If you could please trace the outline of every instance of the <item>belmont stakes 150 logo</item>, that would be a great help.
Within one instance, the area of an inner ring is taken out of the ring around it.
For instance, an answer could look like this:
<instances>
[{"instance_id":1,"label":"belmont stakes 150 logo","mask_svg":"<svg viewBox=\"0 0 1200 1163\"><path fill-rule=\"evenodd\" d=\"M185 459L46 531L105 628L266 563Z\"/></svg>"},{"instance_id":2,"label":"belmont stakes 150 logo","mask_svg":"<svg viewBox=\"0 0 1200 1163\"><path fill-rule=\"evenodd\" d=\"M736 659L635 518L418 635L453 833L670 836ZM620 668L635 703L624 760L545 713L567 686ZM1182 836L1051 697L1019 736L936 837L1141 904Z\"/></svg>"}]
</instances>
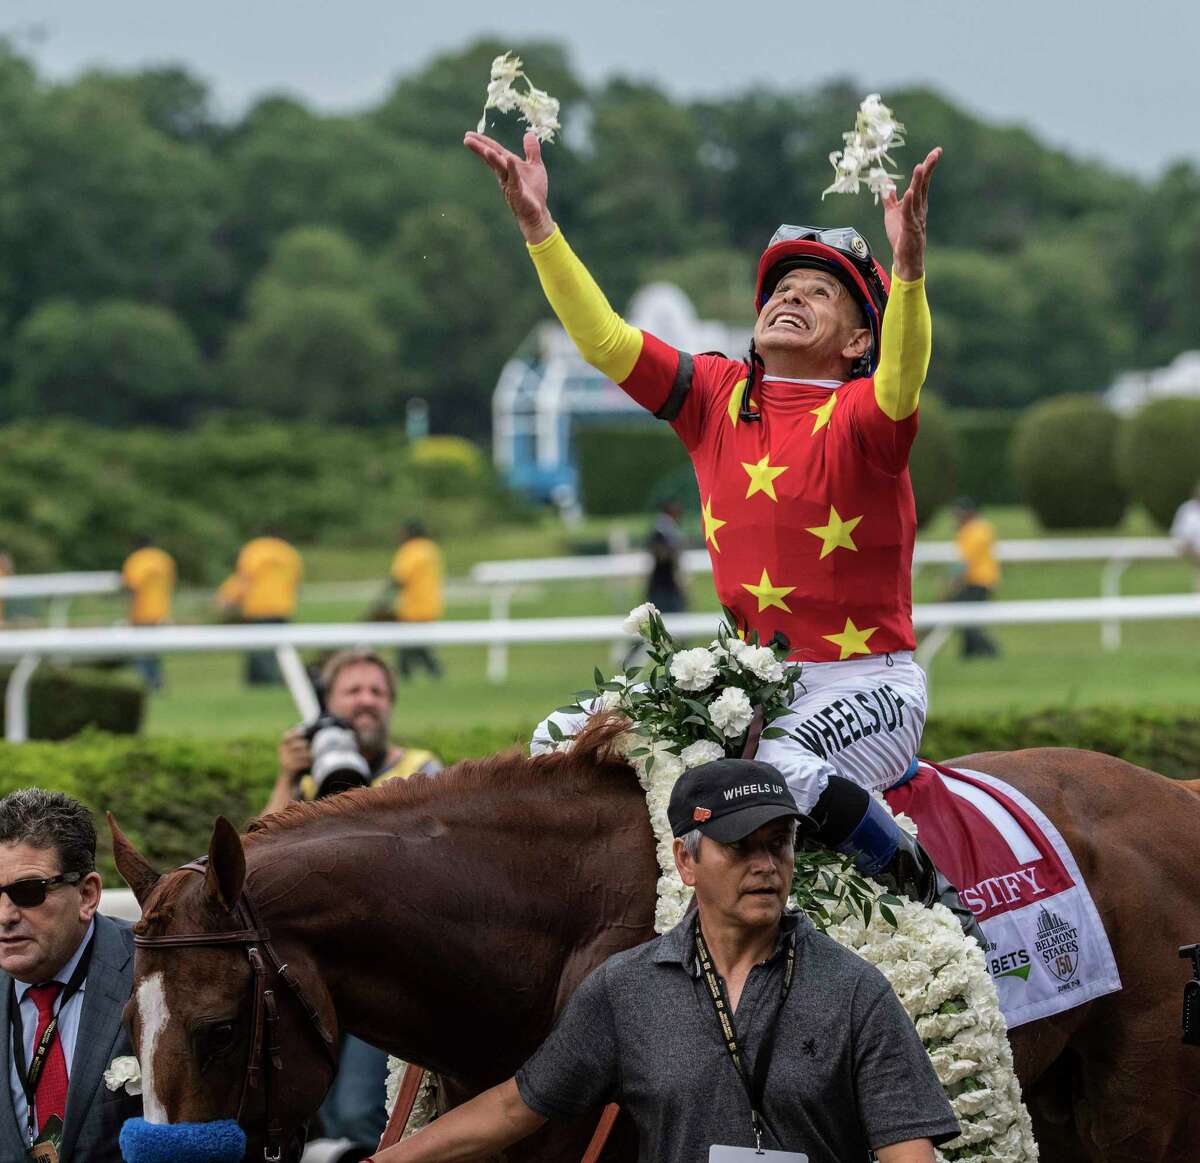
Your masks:
<instances>
[{"instance_id":1,"label":"belmont stakes 150 logo","mask_svg":"<svg viewBox=\"0 0 1200 1163\"><path fill-rule=\"evenodd\" d=\"M1068 983L1075 977L1078 966L1079 954L1078 930L1059 915L1043 907L1038 916L1035 948L1042 958L1045 965L1061 982Z\"/></svg>"}]
</instances>

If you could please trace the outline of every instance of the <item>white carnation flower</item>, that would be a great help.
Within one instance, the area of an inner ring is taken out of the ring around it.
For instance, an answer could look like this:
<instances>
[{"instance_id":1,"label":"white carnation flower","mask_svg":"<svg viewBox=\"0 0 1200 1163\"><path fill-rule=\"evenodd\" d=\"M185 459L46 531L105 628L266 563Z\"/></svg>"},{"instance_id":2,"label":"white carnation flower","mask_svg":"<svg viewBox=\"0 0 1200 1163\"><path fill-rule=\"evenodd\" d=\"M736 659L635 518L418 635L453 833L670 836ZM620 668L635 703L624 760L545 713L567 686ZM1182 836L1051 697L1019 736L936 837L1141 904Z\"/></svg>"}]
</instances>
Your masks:
<instances>
[{"instance_id":1,"label":"white carnation flower","mask_svg":"<svg viewBox=\"0 0 1200 1163\"><path fill-rule=\"evenodd\" d=\"M677 686L682 690L690 692L699 692L707 689L717 677L718 669L716 660L710 651L702 647L676 652L672 658L670 664L670 672Z\"/></svg>"},{"instance_id":2,"label":"white carnation flower","mask_svg":"<svg viewBox=\"0 0 1200 1163\"><path fill-rule=\"evenodd\" d=\"M713 723L726 737L734 738L744 733L752 721L754 712L748 697L744 691L736 687L726 687L709 706L709 712Z\"/></svg>"},{"instance_id":3,"label":"white carnation flower","mask_svg":"<svg viewBox=\"0 0 1200 1163\"><path fill-rule=\"evenodd\" d=\"M140 1064L135 1056L119 1056L111 1061L110 1066L104 1071L103 1078L108 1090L117 1091L123 1086L129 1095L138 1095L142 1094Z\"/></svg>"},{"instance_id":4,"label":"white carnation flower","mask_svg":"<svg viewBox=\"0 0 1200 1163\"><path fill-rule=\"evenodd\" d=\"M546 92L531 85L528 93L517 97L517 104L530 127L540 141L552 141L555 133L561 126L558 117L560 102Z\"/></svg>"},{"instance_id":5,"label":"white carnation flower","mask_svg":"<svg viewBox=\"0 0 1200 1163\"><path fill-rule=\"evenodd\" d=\"M738 662L741 667L764 682L780 683L784 676L784 667L770 648L763 646L746 648L739 654Z\"/></svg>"},{"instance_id":6,"label":"white carnation flower","mask_svg":"<svg viewBox=\"0 0 1200 1163\"><path fill-rule=\"evenodd\" d=\"M904 144L904 125L896 120L890 108L883 104L879 94L870 94L860 105L853 131L843 134L844 148L830 153L829 160L835 171L835 180L822 194L822 198L831 193L858 193L860 184L865 183L876 200L892 191L898 175L889 172L884 163L895 165L887 150Z\"/></svg>"},{"instance_id":7,"label":"white carnation flower","mask_svg":"<svg viewBox=\"0 0 1200 1163\"><path fill-rule=\"evenodd\" d=\"M651 617L660 613L653 603L646 602L631 610L621 626L626 634L646 638Z\"/></svg>"},{"instance_id":8,"label":"white carnation flower","mask_svg":"<svg viewBox=\"0 0 1200 1163\"><path fill-rule=\"evenodd\" d=\"M724 750L719 744L706 740L701 740L683 749L680 756L686 768L691 768L723 758L725 754Z\"/></svg>"},{"instance_id":9,"label":"white carnation flower","mask_svg":"<svg viewBox=\"0 0 1200 1163\"><path fill-rule=\"evenodd\" d=\"M559 102L545 91L537 88L523 71L523 63L520 58L509 52L493 59L483 114L477 126L477 132L485 133L487 110L494 108L503 113L517 108L540 141L552 141L560 125L558 118ZM523 93L513 87L518 80L524 80L528 90Z\"/></svg>"}]
</instances>

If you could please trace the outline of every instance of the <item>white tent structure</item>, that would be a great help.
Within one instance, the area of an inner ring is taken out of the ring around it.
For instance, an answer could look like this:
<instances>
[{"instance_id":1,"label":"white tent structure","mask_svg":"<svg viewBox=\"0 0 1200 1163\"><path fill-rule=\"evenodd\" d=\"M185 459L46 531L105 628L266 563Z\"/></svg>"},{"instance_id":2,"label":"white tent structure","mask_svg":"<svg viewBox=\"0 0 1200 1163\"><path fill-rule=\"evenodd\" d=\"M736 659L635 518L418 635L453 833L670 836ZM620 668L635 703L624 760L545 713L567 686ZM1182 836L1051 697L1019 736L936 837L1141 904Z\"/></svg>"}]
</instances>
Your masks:
<instances>
[{"instance_id":1,"label":"white tent structure","mask_svg":"<svg viewBox=\"0 0 1200 1163\"><path fill-rule=\"evenodd\" d=\"M1155 399L1178 396L1200 398L1200 351L1186 351L1177 356L1167 367L1148 371L1131 371L1120 374L1105 394L1105 401L1114 412L1125 416L1134 412L1143 405Z\"/></svg>"},{"instance_id":2,"label":"white tent structure","mask_svg":"<svg viewBox=\"0 0 1200 1163\"><path fill-rule=\"evenodd\" d=\"M537 326L503 367L493 395L493 455L495 464L512 486L539 500L571 501L577 489L577 471L570 444L576 425L620 415L634 420L651 418L610 381L584 362L559 324L545 321ZM654 283L636 292L624 317L632 324L687 352L722 351L736 358L749 349L750 329L699 319L686 293L672 284Z\"/></svg>"}]
</instances>

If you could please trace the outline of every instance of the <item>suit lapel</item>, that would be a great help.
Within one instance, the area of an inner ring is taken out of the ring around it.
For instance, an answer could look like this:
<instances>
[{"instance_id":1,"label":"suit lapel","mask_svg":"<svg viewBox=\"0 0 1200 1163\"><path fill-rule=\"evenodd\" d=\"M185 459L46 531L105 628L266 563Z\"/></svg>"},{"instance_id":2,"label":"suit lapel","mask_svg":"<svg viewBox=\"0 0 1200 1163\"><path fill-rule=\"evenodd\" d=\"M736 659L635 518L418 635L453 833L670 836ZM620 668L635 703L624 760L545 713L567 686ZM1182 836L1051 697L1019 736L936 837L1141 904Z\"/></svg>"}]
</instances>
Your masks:
<instances>
[{"instance_id":1,"label":"suit lapel","mask_svg":"<svg viewBox=\"0 0 1200 1163\"><path fill-rule=\"evenodd\" d=\"M69 1160L81 1128L102 1085L102 1074L110 1063L116 1041L121 1032L121 1015L132 986L132 956L120 928L97 913L92 961L88 973L73 1062L71 1066L64 1131L62 1159Z\"/></svg>"},{"instance_id":2,"label":"suit lapel","mask_svg":"<svg viewBox=\"0 0 1200 1163\"><path fill-rule=\"evenodd\" d=\"M24 1159L26 1144L17 1120L10 1095L10 1078L12 1054L12 1036L10 1006L10 999L12 980L7 974L0 972L0 1028L3 1032L2 1072L4 1100L0 1104L5 1111L0 1117L0 1149L4 1159Z\"/></svg>"}]
</instances>

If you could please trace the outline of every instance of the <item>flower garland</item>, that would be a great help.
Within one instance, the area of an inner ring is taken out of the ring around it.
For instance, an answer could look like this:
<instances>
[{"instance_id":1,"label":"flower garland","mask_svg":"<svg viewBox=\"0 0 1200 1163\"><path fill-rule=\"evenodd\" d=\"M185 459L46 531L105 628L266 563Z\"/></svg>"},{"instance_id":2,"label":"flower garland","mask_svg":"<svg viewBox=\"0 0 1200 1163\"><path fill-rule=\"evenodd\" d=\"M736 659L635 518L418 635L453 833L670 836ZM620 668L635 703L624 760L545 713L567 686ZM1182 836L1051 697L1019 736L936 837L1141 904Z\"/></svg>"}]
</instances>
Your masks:
<instances>
[{"instance_id":1,"label":"flower garland","mask_svg":"<svg viewBox=\"0 0 1200 1163\"><path fill-rule=\"evenodd\" d=\"M855 871L847 857L809 845L798 849L792 897L821 930L880 969L892 985L918 1031L960 1123L961 1135L936 1152L942 1163L1031 1163L1039 1157L1029 1116L1021 1100L1002 1012L980 951L945 907L930 908L896 897ZM567 714L613 708L628 715L632 728L617 741L645 789L660 871L655 927L661 934L682 919L692 896L676 872L667 808L674 782L687 768L726 755L741 756L754 710L762 710L765 738L787 734L768 725L786 710L802 668L787 663L785 647L743 641L724 625L709 648L677 650L657 610L647 603L632 610L623 627L644 639L651 664L641 672L631 671L599 685L597 692L581 692L577 704L559 709ZM560 748L570 747L571 741L552 720L546 726ZM896 822L915 835L915 823L901 815Z\"/></svg>"},{"instance_id":2,"label":"flower garland","mask_svg":"<svg viewBox=\"0 0 1200 1163\"><path fill-rule=\"evenodd\" d=\"M883 104L879 94L872 94L863 100L857 113L854 129L843 134L844 148L830 153L829 158L835 172L835 181L823 191L822 198L831 193L858 194L860 184L865 184L877 203L880 196L889 192L900 175L888 171L896 164L887 151L892 148L904 145L905 126L895 119L891 109Z\"/></svg>"},{"instance_id":3,"label":"flower garland","mask_svg":"<svg viewBox=\"0 0 1200 1163\"><path fill-rule=\"evenodd\" d=\"M436 1102L437 1094L436 1077L431 1071L425 1071L400 1141L408 1138L433 1120L437 1116ZM389 1119L396 1103L407 1063L396 1056L389 1055L387 1064L388 1072L386 1082L385 1107Z\"/></svg>"},{"instance_id":4,"label":"flower garland","mask_svg":"<svg viewBox=\"0 0 1200 1163\"><path fill-rule=\"evenodd\" d=\"M541 142L553 141L555 132L561 128L558 118L560 102L535 86L524 71L521 59L513 54L506 53L493 59L483 113L477 127L477 133L486 132L487 110L494 108L502 113L518 109L531 129ZM523 92L514 87L516 80L524 80L526 88Z\"/></svg>"}]
</instances>

